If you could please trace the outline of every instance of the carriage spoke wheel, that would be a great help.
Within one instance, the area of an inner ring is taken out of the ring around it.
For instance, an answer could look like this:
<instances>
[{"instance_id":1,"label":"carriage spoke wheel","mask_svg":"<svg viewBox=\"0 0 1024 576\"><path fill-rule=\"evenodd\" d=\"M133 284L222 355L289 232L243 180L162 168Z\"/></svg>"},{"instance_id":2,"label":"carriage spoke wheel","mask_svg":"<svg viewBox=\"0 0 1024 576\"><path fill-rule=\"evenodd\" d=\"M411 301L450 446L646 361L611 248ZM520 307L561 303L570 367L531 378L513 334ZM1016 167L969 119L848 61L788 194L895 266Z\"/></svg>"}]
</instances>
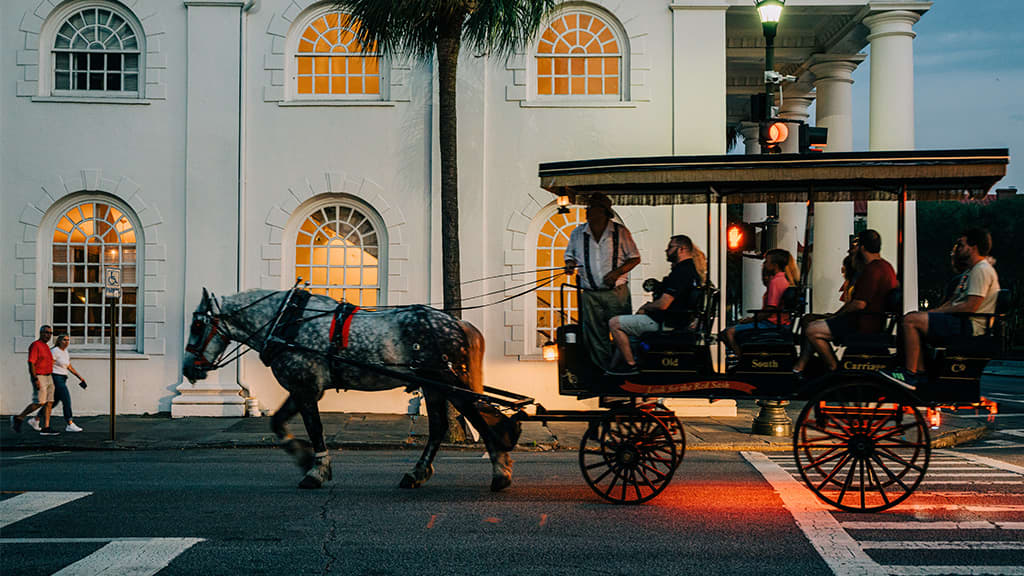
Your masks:
<instances>
[{"instance_id":1,"label":"carriage spoke wheel","mask_svg":"<svg viewBox=\"0 0 1024 576\"><path fill-rule=\"evenodd\" d=\"M930 457L930 438L924 419L905 393L891 385L869 380L847 381L827 388L810 399L799 417L794 438L794 455L802 478L809 488L822 500L840 509L855 512L873 512L887 509L903 501L913 493L924 477Z\"/></svg>"},{"instance_id":2,"label":"carriage spoke wheel","mask_svg":"<svg viewBox=\"0 0 1024 576\"><path fill-rule=\"evenodd\" d=\"M681 459L677 450L677 441L667 426L659 419L644 410L610 413L605 419L591 424L581 440L579 455L581 471L585 480L594 492L608 501L619 504L639 504L654 498L668 485Z\"/></svg>"}]
</instances>

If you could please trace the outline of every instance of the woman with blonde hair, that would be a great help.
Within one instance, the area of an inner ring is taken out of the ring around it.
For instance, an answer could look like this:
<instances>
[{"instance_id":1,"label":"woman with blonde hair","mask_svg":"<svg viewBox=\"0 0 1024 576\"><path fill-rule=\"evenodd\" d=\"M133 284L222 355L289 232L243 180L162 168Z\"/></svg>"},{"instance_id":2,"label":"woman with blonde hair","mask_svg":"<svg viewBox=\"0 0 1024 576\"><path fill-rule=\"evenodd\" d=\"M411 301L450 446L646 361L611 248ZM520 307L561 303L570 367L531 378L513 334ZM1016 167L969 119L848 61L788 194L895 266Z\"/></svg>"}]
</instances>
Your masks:
<instances>
[{"instance_id":1,"label":"woman with blonde hair","mask_svg":"<svg viewBox=\"0 0 1024 576\"><path fill-rule=\"evenodd\" d=\"M777 312L782 306L782 298L785 290L799 283L799 271L791 254L784 249L774 249L766 252L762 268L762 280L767 288L762 301L762 310L751 316L739 320L737 324L719 333L722 339L736 354L741 354L741 343L757 331L776 331L791 326L790 314Z\"/></svg>"}]
</instances>

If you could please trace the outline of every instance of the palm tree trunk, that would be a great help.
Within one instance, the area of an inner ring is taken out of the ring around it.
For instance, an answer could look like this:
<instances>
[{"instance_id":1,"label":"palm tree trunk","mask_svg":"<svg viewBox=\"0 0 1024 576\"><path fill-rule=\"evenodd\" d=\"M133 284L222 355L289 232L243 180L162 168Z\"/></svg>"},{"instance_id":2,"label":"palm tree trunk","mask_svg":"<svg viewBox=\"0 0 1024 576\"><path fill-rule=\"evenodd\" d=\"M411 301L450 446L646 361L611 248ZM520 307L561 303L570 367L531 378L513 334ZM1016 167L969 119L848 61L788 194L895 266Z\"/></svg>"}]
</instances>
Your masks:
<instances>
[{"instance_id":1,"label":"palm tree trunk","mask_svg":"<svg viewBox=\"0 0 1024 576\"><path fill-rule=\"evenodd\" d=\"M457 67L461 41L462 17L454 17L441 33L437 43L438 72L439 132L439 141L441 172L441 211L443 308L457 318L461 318L461 291L458 190L456 89L457 85ZM455 408L449 403L446 408L449 424L447 441L461 443L466 441L466 433L458 419Z\"/></svg>"}]
</instances>

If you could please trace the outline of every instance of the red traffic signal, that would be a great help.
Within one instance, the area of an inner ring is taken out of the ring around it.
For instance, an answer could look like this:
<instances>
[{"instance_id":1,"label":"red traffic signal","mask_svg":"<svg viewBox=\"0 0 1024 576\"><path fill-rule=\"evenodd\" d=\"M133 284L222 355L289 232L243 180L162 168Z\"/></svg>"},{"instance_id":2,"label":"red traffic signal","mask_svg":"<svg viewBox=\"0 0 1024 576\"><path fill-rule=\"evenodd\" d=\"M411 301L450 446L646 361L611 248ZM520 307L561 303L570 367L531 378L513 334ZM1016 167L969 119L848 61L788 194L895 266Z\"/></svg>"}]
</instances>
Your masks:
<instances>
[{"instance_id":1,"label":"red traffic signal","mask_svg":"<svg viewBox=\"0 0 1024 576\"><path fill-rule=\"evenodd\" d=\"M786 122L777 120L768 120L760 123L759 132L759 138L762 148L762 152L770 151L775 149L789 137L789 128Z\"/></svg>"},{"instance_id":2,"label":"red traffic signal","mask_svg":"<svg viewBox=\"0 0 1024 576\"><path fill-rule=\"evenodd\" d=\"M753 226L747 223L735 223L728 226L726 238L728 251L748 251L752 250L755 242L755 231Z\"/></svg>"}]
</instances>

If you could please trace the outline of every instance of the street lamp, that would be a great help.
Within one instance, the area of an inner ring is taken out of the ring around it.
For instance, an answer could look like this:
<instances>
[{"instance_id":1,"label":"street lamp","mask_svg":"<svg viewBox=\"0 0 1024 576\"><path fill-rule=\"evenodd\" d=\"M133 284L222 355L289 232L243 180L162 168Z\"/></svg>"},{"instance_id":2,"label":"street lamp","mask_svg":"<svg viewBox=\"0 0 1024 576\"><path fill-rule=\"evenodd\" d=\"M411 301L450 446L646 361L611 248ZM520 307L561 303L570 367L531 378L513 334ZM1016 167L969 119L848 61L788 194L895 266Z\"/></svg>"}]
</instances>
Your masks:
<instances>
[{"instance_id":1,"label":"street lamp","mask_svg":"<svg viewBox=\"0 0 1024 576\"><path fill-rule=\"evenodd\" d=\"M777 79L774 69L774 41L785 0L754 0L761 21L763 33L766 41L765 50L765 92L763 120L771 127L774 85ZM786 401L759 401L761 408L752 424L752 433L776 436L787 436L791 434L792 423L785 411ZM768 153L769 139L778 142L787 137L780 134L761 139L761 153ZM785 123L779 123L780 129L785 127Z\"/></svg>"}]
</instances>

